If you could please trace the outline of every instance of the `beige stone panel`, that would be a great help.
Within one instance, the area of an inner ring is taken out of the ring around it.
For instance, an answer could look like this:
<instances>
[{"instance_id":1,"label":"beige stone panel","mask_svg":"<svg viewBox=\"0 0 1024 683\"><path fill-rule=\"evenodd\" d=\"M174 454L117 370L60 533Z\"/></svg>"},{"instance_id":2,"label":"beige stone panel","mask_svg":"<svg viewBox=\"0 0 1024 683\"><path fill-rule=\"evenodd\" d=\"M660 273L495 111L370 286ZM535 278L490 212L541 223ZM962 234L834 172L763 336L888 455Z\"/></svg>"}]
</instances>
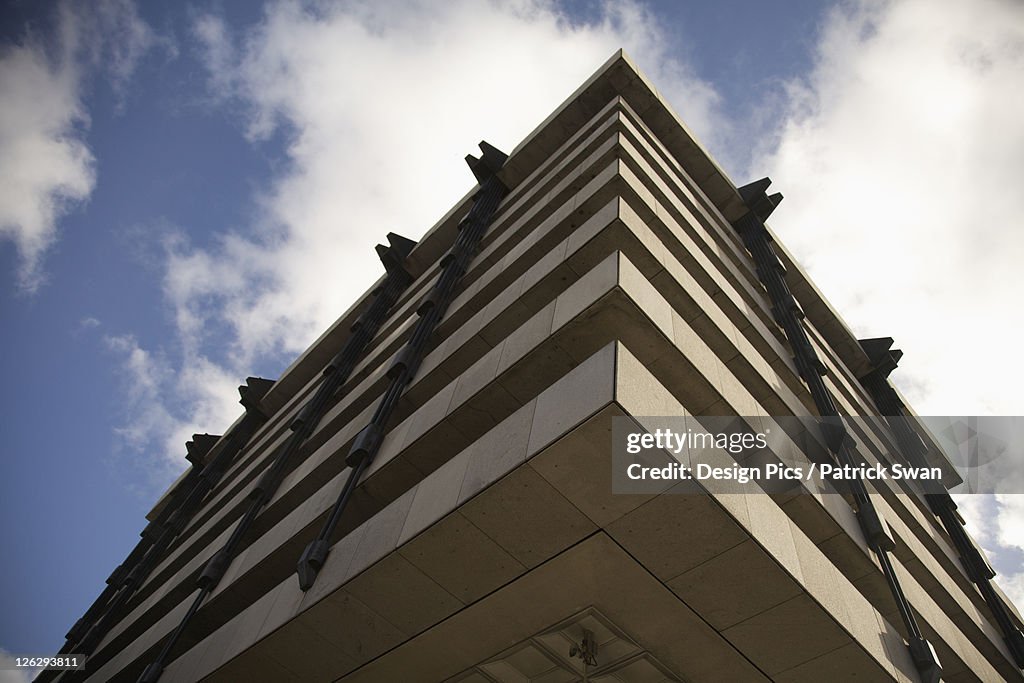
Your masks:
<instances>
[{"instance_id":1,"label":"beige stone panel","mask_svg":"<svg viewBox=\"0 0 1024 683\"><path fill-rule=\"evenodd\" d=\"M726 342L735 341L740 332L731 328L738 326L744 330L750 326L746 313L750 311L750 304L736 294L731 285L723 279L720 271L700 253L696 246L671 216L658 213L659 220L664 219L662 231L674 236L666 244L674 249L673 254L687 264L685 271L681 267L680 282L694 281L688 271L696 273L701 282L699 288L705 301L702 305L689 308L674 301L684 318L690 320L703 312L714 318L710 321L696 323L704 335L712 339L719 338ZM761 352L773 355L781 346L777 339L761 339L757 345ZM737 352L727 342L719 351L726 354L722 360L731 360ZM632 192L639 180L627 173L624 179ZM768 333L764 323L758 318L757 324L758 336ZM798 389L802 386L795 378L789 377L789 385ZM730 307L731 313L727 316L721 312L723 305ZM652 205L644 211L655 211L660 206ZM725 298L723 292L732 292ZM766 317L767 323L773 325L770 319ZM725 336L721 336L721 330L725 330Z\"/></svg>"},{"instance_id":2,"label":"beige stone panel","mask_svg":"<svg viewBox=\"0 0 1024 683\"><path fill-rule=\"evenodd\" d=\"M160 680L164 683L191 683L199 679L196 670L202 659L211 639L205 639L169 663L165 668Z\"/></svg>"},{"instance_id":3,"label":"beige stone panel","mask_svg":"<svg viewBox=\"0 0 1024 683\"><path fill-rule=\"evenodd\" d=\"M355 667L359 661L352 653L343 651L308 624L297 621L293 621L283 628L277 630L260 642L258 650L260 654L292 672L299 679L305 681L330 681ZM242 660L250 655L246 652L246 657L238 658ZM361 634L356 634L354 638L359 638Z\"/></svg>"},{"instance_id":4,"label":"beige stone panel","mask_svg":"<svg viewBox=\"0 0 1024 683\"><path fill-rule=\"evenodd\" d=\"M460 368L467 367L474 360L490 350L493 345L486 342L479 334L485 323L489 320L488 315L492 312L485 309L471 318L465 323L452 332L443 345L430 352L424 362L430 363L434 354L440 354L441 360Z\"/></svg>"},{"instance_id":5,"label":"beige stone panel","mask_svg":"<svg viewBox=\"0 0 1024 683\"><path fill-rule=\"evenodd\" d=\"M712 416L734 415L750 417L767 414L767 410L753 397L748 389L733 373L730 369L719 360L717 374L720 383L718 388L721 393L721 399L701 411L693 410L698 414Z\"/></svg>"},{"instance_id":6,"label":"beige stone panel","mask_svg":"<svg viewBox=\"0 0 1024 683\"><path fill-rule=\"evenodd\" d=\"M580 146L575 148L565 147L546 164L537 170L535 180L528 188L528 192L518 195L518 188L514 192L517 196L505 199L509 203L502 211L503 216L495 221L495 227L504 234L514 233L516 224L525 221L538 208L571 191L579 191L585 170L608 156L610 149L609 140L620 125L619 115L609 107L605 113L596 115L578 135L586 137ZM512 224L507 229L502 224L503 220Z\"/></svg>"},{"instance_id":7,"label":"beige stone panel","mask_svg":"<svg viewBox=\"0 0 1024 683\"><path fill-rule=\"evenodd\" d=\"M479 258L493 261L500 253L500 263L489 266L492 272L482 277L495 281L506 278L506 271L524 270L573 230L588 216L598 211L612 197L605 187L614 177L614 158L616 142L614 138L602 143L600 153L591 155L587 161L587 166L579 168L573 175L573 182L569 185L564 184L544 198L544 204L537 204L530 213L520 219L495 243L486 247Z\"/></svg>"},{"instance_id":8,"label":"beige stone panel","mask_svg":"<svg viewBox=\"0 0 1024 683\"><path fill-rule=\"evenodd\" d=\"M481 287L484 281L481 277L470 277L468 271L460 282L460 286L450 303L445 316L446 320L455 312L470 304L471 300L478 296Z\"/></svg>"},{"instance_id":9,"label":"beige stone panel","mask_svg":"<svg viewBox=\"0 0 1024 683\"><path fill-rule=\"evenodd\" d=\"M462 607L463 603L415 567L399 553L392 553L346 584L345 590L406 634L415 634L437 622Z\"/></svg>"},{"instance_id":10,"label":"beige stone panel","mask_svg":"<svg viewBox=\"0 0 1024 683\"><path fill-rule=\"evenodd\" d=\"M682 405L652 372L625 347L620 347L617 355L615 397L617 402L628 414L638 417L649 416L653 417L666 416L682 417L687 414ZM676 457L682 461L688 461L688 452L684 450Z\"/></svg>"},{"instance_id":11,"label":"beige stone panel","mask_svg":"<svg viewBox=\"0 0 1024 683\"><path fill-rule=\"evenodd\" d=\"M191 683L199 679L193 673L203 656L206 648L210 644L208 639L200 642L178 657L167 664L160 679L162 683ZM66 677L62 676L56 681L66 681Z\"/></svg>"},{"instance_id":12,"label":"beige stone panel","mask_svg":"<svg viewBox=\"0 0 1024 683\"><path fill-rule=\"evenodd\" d=\"M527 270L550 252L561 249L558 243L583 220L609 202L613 194L608 183L615 179L611 153L615 140L609 140L601 157L593 156L588 160L594 169L584 175L585 168L578 171L572 187L559 189L545 198L543 205L550 215L537 215L536 209L515 224L510 232L520 232L519 242L512 242L508 232L502 239L486 248L474 262L474 266L482 259L486 264L498 254L506 250L499 264L488 264L489 271L480 277L488 282L481 286L480 293L486 303L501 290L518 270ZM463 313L457 312L451 319L461 319ZM589 179L586 187L580 187L583 178ZM549 207L556 207L553 213Z\"/></svg>"},{"instance_id":13,"label":"beige stone panel","mask_svg":"<svg viewBox=\"0 0 1024 683\"><path fill-rule=\"evenodd\" d=\"M405 439L404 448L406 448L444 418L447 413L456 389L457 383L453 381L436 394L415 413Z\"/></svg>"},{"instance_id":14,"label":"beige stone panel","mask_svg":"<svg viewBox=\"0 0 1024 683\"><path fill-rule=\"evenodd\" d=\"M820 683L824 681L841 681L848 680L860 683L886 683L893 680L892 675L883 668L855 643L851 643L775 675L772 679L780 683Z\"/></svg>"},{"instance_id":15,"label":"beige stone panel","mask_svg":"<svg viewBox=\"0 0 1024 683\"><path fill-rule=\"evenodd\" d=\"M664 270L655 275L652 279L653 284L662 292L675 292L669 295L674 309L686 322L692 323L695 319L703 315L705 310L717 305L685 267L673 256L666 259Z\"/></svg>"},{"instance_id":16,"label":"beige stone panel","mask_svg":"<svg viewBox=\"0 0 1024 683\"><path fill-rule=\"evenodd\" d=\"M720 386L721 381L720 372L720 364L717 360L715 354L707 344L679 314L673 311L672 316L673 341L675 345L685 357L700 373L709 378L714 386ZM702 403L713 398L709 395Z\"/></svg>"},{"instance_id":17,"label":"beige stone panel","mask_svg":"<svg viewBox=\"0 0 1024 683\"><path fill-rule=\"evenodd\" d=\"M345 578L350 579L375 563L388 554L396 547L417 490L413 488L395 500L366 522L366 529L354 551Z\"/></svg>"},{"instance_id":18,"label":"beige stone panel","mask_svg":"<svg viewBox=\"0 0 1024 683\"><path fill-rule=\"evenodd\" d=\"M716 264L712 262L701 248L681 226L677 216L664 207L629 163L622 163L619 169L625 183L641 203L632 205L646 221L653 215L675 239L663 240L669 251L694 273L694 277L700 282L707 293L711 295L723 290L730 291L732 287Z\"/></svg>"},{"instance_id":19,"label":"beige stone panel","mask_svg":"<svg viewBox=\"0 0 1024 683\"><path fill-rule=\"evenodd\" d=\"M695 240L708 255L715 260L717 267L738 287L749 295L759 288L748 256L734 237L726 237L726 232L732 232L732 227L702 216L704 220L697 219L702 213L688 195L685 183L673 182L666 165L662 163L632 125L628 116L624 122L623 145L630 163L646 181L663 207L670 209L681 225L685 225ZM681 200L681 196L691 200L687 203Z\"/></svg>"},{"instance_id":20,"label":"beige stone panel","mask_svg":"<svg viewBox=\"0 0 1024 683\"><path fill-rule=\"evenodd\" d=\"M837 594L842 599L847 617L847 628L854 636L862 648L883 665L890 675L895 678L899 678L899 672L886 645L884 632L880 626L885 620L866 598L859 593L851 582L840 573L838 579L840 585ZM885 628L892 629L891 625L887 624Z\"/></svg>"},{"instance_id":21,"label":"beige stone panel","mask_svg":"<svg viewBox=\"0 0 1024 683\"><path fill-rule=\"evenodd\" d=\"M620 252L615 252L609 255L589 272L581 277L556 298L552 327L556 330L575 317L600 296L619 283Z\"/></svg>"},{"instance_id":22,"label":"beige stone panel","mask_svg":"<svg viewBox=\"0 0 1024 683\"><path fill-rule=\"evenodd\" d=\"M464 452L467 456L467 465L458 496L458 504L463 503L525 461L528 451L529 439L536 406L536 399L518 410L476 441Z\"/></svg>"},{"instance_id":23,"label":"beige stone panel","mask_svg":"<svg viewBox=\"0 0 1024 683\"><path fill-rule=\"evenodd\" d=\"M591 604L626 631L661 662L688 680L765 681L761 675L711 628L676 598L657 580L631 560L623 550L599 532L585 540L391 652L345 678L346 683L403 679L410 670L418 671L423 680L443 680L520 642L524 636L539 632Z\"/></svg>"},{"instance_id":24,"label":"beige stone panel","mask_svg":"<svg viewBox=\"0 0 1024 683\"><path fill-rule=\"evenodd\" d=\"M502 341L479 359L457 379L451 401L445 414L450 413L453 406L459 406L490 383L496 377L503 349L504 339Z\"/></svg>"},{"instance_id":25,"label":"beige stone panel","mask_svg":"<svg viewBox=\"0 0 1024 683\"><path fill-rule=\"evenodd\" d=\"M407 441L409 432L416 415L410 415L386 433L376 456L366 471L364 478L369 479L386 464L390 462L401 453Z\"/></svg>"},{"instance_id":26,"label":"beige stone panel","mask_svg":"<svg viewBox=\"0 0 1024 683\"><path fill-rule=\"evenodd\" d=\"M276 633L289 630L293 624L307 626L328 642L328 650L362 663L378 655L404 640L406 636L400 630L346 591L341 588L303 612L300 618L279 629Z\"/></svg>"},{"instance_id":27,"label":"beige stone panel","mask_svg":"<svg viewBox=\"0 0 1024 683\"><path fill-rule=\"evenodd\" d=\"M597 529L590 521L528 465L523 465L504 477L499 482L468 501L460 509L460 513L523 565L529 568L542 562Z\"/></svg>"},{"instance_id":28,"label":"beige stone panel","mask_svg":"<svg viewBox=\"0 0 1024 683\"><path fill-rule=\"evenodd\" d=\"M307 605L323 596L309 595L314 592L303 593L299 587L297 577L293 575L288 577L267 594L273 595L272 605L258 632L252 640L258 641L271 633L287 622L299 612L308 594L312 600ZM335 561L347 565L347 561L344 553L346 548L340 548L336 545L333 550L339 550ZM326 573L322 569L321 578ZM329 577L324 583L330 582ZM332 559L329 555L328 560Z\"/></svg>"},{"instance_id":29,"label":"beige stone panel","mask_svg":"<svg viewBox=\"0 0 1024 683\"><path fill-rule=\"evenodd\" d=\"M434 523L456 506L473 449L472 445L421 481L417 487L410 509L396 545L401 545Z\"/></svg>"},{"instance_id":30,"label":"beige stone panel","mask_svg":"<svg viewBox=\"0 0 1024 683\"><path fill-rule=\"evenodd\" d=\"M670 580L744 541L748 536L712 498L693 486L693 493L672 492L653 498L605 527L608 533L651 572L664 581Z\"/></svg>"},{"instance_id":31,"label":"beige stone panel","mask_svg":"<svg viewBox=\"0 0 1024 683\"><path fill-rule=\"evenodd\" d=\"M477 334L491 347L500 344L504 339L515 327L515 321L527 318L530 312L520 298L524 283L524 278L518 278L502 291L486 306L481 315L481 320L486 321ZM564 241L561 248L551 251L535 265L542 273L560 264L564 257ZM512 320L508 322L504 322L507 318L501 318L500 314L506 311L510 311Z\"/></svg>"},{"instance_id":32,"label":"beige stone panel","mask_svg":"<svg viewBox=\"0 0 1024 683\"><path fill-rule=\"evenodd\" d=\"M578 268L574 268L572 263L566 261L571 254L575 263L579 260L576 254L568 252L568 241L564 240L555 246L526 271L522 277L522 293L519 302L526 310L534 311L551 301L568 286L572 285L578 278ZM495 339L499 336L503 330L494 330Z\"/></svg>"},{"instance_id":33,"label":"beige stone panel","mask_svg":"<svg viewBox=\"0 0 1024 683\"><path fill-rule=\"evenodd\" d=\"M650 162L663 169L662 175L667 177L666 182L672 186L675 193L702 222L715 232L716 237L740 257L742 250L742 243L726 229L721 226L728 226L727 220L716 206L709 200L701 186L692 179L689 170L680 162L689 161L689 156L680 154L677 148L676 152L668 151L687 133L680 134L680 130L664 131L660 136L653 133L648 124L651 116L641 117L629 101L623 99L620 107L626 120L624 126L636 139L643 141L643 149ZM669 128L675 128L672 124L668 123ZM741 205L738 210L746 210Z\"/></svg>"},{"instance_id":34,"label":"beige stone panel","mask_svg":"<svg viewBox=\"0 0 1024 683\"><path fill-rule=\"evenodd\" d=\"M557 300L553 300L506 338L501 348L501 353L497 370L498 374L504 373L507 369L523 358L526 354L537 346L549 336L551 332Z\"/></svg>"},{"instance_id":35,"label":"beige stone panel","mask_svg":"<svg viewBox=\"0 0 1024 683\"><path fill-rule=\"evenodd\" d=\"M258 538L255 542L232 560L228 571L211 596L211 600L219 596L239 578L245 579L248 572L264 573L270 556L276 552L281 552L283 548L290 548L297 552L302 552L295 535L301 530L295 527L300 523L302 509L298 508L287 517ZM306 520L302 520L303 528Z\"/></svg>"},{"instance_id":36,"label":"beige stone panel","mask_svg":"<svg viewBox=\"0 0 1024 683\"><path fill-rule=\"evenodd\" d=\"M720 400L722 388L720 377L719 366L706 363L707 357L700 354L699 349L680 349L674 342L676 321L673 319L673 329L669 335L649 324L631 325L619 334L634 357L642 358L646 374L657 376L659 382L674 395L673 408L664 414L682 414L677 405L691 412L701 412ZM635 306L629 296L625 307ZM681 336L684 344L690 341ZM726 411L726 415L734 411Z\"/></svg>"},{"instance_id":37,"label":"beige stone panel","mask_svg":"<svg viewBox=\"0 0 1024 683\"><path fill-rule=\"evenodd\" d=\"M614 389L614 368L616 347L614 343L606 346L548 388L537 397L537 406L531 431L528 453L535 453L562 434L570 427L586 418L601 406L612 400Z\"/></svg>"},{"instance_id":38,"label":"beige stone panel","mask_svg":"<svg viewBox=\"0 0 1024 683\"><path fill-rule=\"evenodd\" d=\"M722 630L798 595L802 589L769 555L752 540L746 540L670 580L666 583L677 595L717 630Z\"/></svg>"},{"instance_id":39,"label":"beige stone panel","mask_svg":"<svg viewBox=\"0 0 1024 683\"><path fill-rule=\"evenodd\" d=\"M756 400L760 402L770 415L808 415L813 406L807 391L801 390L801 394L808 403L803 402L800 397L792 391L775 370L747 338L742 332L735 337L738 349L737 355L725 364L730 370L749 390Z\"/></svg>"},{"instance_id":40,"label":"beige stone panel","mask_svg":"<svg viewBox=\"0 0 1024 683\"><path fill-rule=\"evenodd\" d=\"M634 301L655 324L662 333L669 339L673 339L673 316L671 306L650 282L628 258L620 258L618 276L620 285L631 297ZM556 324L558 316L556 311Z\"/></svg>"},{"instance_id":41,"label":"beige stone panel","mask_svg":"<svg viewBox=\"0 0 1024 683\"><path fill-rule=\"evenodd\" d=\"M190 607L197 593L192 592L165 614L154 624L116 653L97 670L94 660L93 670L89 675L88 681L107 681L117 672L142 656L160 640L165 635L170 632L180 623L181 619ZM113 636L109 633L98 646L97 653L106 654L102 651L112 642ZM183 643L183 648L187 651L197 643Z\"/></svg>"},{"instance_id":42,"label":"beige stone panel","mask_svg":"<svg viewBox=\"0 0 1024 683\"><path fill-rule=\"evenodd\" d=\"M828 611L837 621L845 626L854 636L861 635L865 637L865 643L877 642L877 623L874 618L873 609L864 619L854 620L847 610L847 592L857 593L846 578L842 576L829 559L787 518L783 524L789 527L792 540L795 547L803 585L807 593ZM867 623L871 629L867 632L857 630ZM884 652L879 650L873 653L884 658Z\"/></svg>"},{"instance_id":43,"label":"beige stone panel","mask_svg":"<svg viewBox=\"0 0 1024 683\"><path fill-rule=\"evenodd\" d=\"M597 526L603 527L651 499L648 494L612 494L612 475L610 463L611 417L625 415L621 408L614 404L603 408L536 455L530 463L533 468Z\"/></svg>"},{"instance_id":44,"label":"beige stone panel","mask_svg":"<svg viewBox=\"0 0 1024 683\"><path fill-rule=\"evenodd\" d=\"M875 609L876 618L878 622L881 641L888 655L891 666L891 671L895 674L896 680L902 683L918 683L920 679L906 644L901 635L888 619Z\"/></svg>"},{"instance_id":45,"label":"beige stone panel","mask_svg":"<svg viewBox=\"0 0 1024 683\"><path fill-rule=\"evenodd\" d=\"M271 608L274 595L270 593L264 595L235 617L207 636L204 640L209 641L202 658L193 669L192 674L196 680L212 672L225 662L236 656L252 642Z\"/></svg>"},{"instance_id":46,"label":"beige stone panel","mask_svg":"<svg viewBox=\"0 0 1024 683\"><path fill-rule=\"evenodd\" d=\"M465 603L474 601L521 573L525 568L516 560L458 512L453 512L398 549L402 556L454 596ZM461 557L474 557L473 563L466 563Z\"/></svg>"},{"instance_id":47,"label":"beige stone panel","mask_svg":"<svg viewBox=\"0 0 1024 683\"><path fill-rule=\"evenodd\" d=\"M823 501L833 502L840 506L849 508L849 504L837 493L817 495L798 495L785 502L782 506L787 515L796 522L806 536L814 543L819 546L837 535L844 535L844 528L832 514L822 514ZM867 552L866 545L863 552Z\"/></svg>"},{"instance_id":48,"label":"beige stone panel","mask_svg":"<svg viewBox=\"0 0 1024 683\"><path fill-rule=\"evenodd\" d=\"M840 533L835 536L818 544L820 549L846 578L850 580L856 580L878 569L869 552L867 554L859 544L844 533Z\"/></svg>"},{"instance_id":49,"label":"beige stone panel","mask_svg":"<svg viewBox=\"0 0 1024 683\"><path fill-rule=\"evenodd\" d=\"M567 252L570 256L573 269L579 274L583 274L592 268L610 251L616 249L628 253L636 268L648 279L654 279L664 268L671 257L659 238L623 197L617 196L569 237Z\"/></svg>"},{"instance_id":50,"label":"beige stone panel","mask_svg":"<svg viewBox=\"0 0 1024 683\"><path fill-rule=\"evenodd\" d=\"M887 621L893 624L902 624L899 613L894 599L880 572L872 572L859 579L852 581L857 589Z\"/></svg>"},{"instance_id":51,"label":"beige stone panel","mask_svg":"<svg viewBox=\"0 0 1024 683\"><path fill-rule=\"evenodd\" d=\"M255 683L283 681L288 682L297 682L306 680L268 655L258 652L248 652L242 657L237 657L226 663L204 679L204 683L233 683L239 681L251 681Z\"/></svg>"},{"instance_id":52,"label":"beige stone panel","mask_svg":"<svg viewBox=\"0 0 1024 683\"><path fill-rule=\"evenodd\" d=\"M806 594L801 594L727 629L722 632L727 639L739 648L761 669L772 676L824 655L852 642L848 634Z\"/></svg>"}]
</instances>

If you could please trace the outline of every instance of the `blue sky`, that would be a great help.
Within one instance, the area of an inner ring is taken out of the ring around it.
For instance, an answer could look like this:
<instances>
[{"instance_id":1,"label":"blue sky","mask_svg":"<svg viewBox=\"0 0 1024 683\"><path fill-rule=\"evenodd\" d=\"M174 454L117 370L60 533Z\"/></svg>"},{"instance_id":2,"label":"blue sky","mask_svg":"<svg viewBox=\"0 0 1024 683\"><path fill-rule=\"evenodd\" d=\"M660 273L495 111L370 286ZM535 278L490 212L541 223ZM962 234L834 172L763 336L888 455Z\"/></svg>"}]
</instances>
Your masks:
<instances>
[{"instance_id":1,"label":"blue sky","mask_svg":"<svg viewBox=\"0 0 1024 683\"><path fill-rule=\"evenodd\" d=\"M7 557L0 572L0 649L16 653L53 651L131 547L155 498L184 467L184 441L194 432L220 433L240 412L234 388L249 374L273 378L378 275L371 248L389 229L418 238L473 182L460 160L482 137L509 150L619 47L625 47L738 184L769 174L786 197L772 225L859 336L894 336L907 355L893 378L921 414L1020 414L1019 311L1024 241L1017 198L1024 174L1024 7L1008 1L785 2L515 2L168 3L98 2L7 2L0 26L0 318L4 332L0 368L5 378L0 465L0 544ZM1024 503L1009 495L966 500L962 509L1012 594L1024 599Z\"/></svg>"}]
</instances>

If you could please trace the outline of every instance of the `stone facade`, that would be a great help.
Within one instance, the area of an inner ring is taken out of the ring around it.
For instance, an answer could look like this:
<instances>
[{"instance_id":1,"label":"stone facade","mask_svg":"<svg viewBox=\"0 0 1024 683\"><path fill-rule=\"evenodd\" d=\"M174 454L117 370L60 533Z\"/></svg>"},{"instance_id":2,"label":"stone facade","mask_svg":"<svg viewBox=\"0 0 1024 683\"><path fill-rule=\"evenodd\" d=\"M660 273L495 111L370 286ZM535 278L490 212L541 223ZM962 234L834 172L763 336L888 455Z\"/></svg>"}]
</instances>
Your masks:
<instances>
[{"instance_id":1,"label":"stone facade","mask_svg":"<svg viewBox=\"0 0 1024 683\"><path fill-rule=\"evenodd\" d=\"M475 197L470 193L414 246L393 240L390 265L409 275L323 408L269 490L265 473L308 415L301 412L328 375L376 295L372 288L270 386L253 381L247 408L255 421L216 440L194 441L194 471L237 446L217 463L222 473L186 518L170 519L200 475L184 476L151 513L153 538L178 523L172 541L149 543L133 561L150 558L132 585L117 575L106 599L69 639L70 652L91 631L95 642L85 681L138 680L195 604L196 583L221 547L233 549L150 680L171 681L684 681L919 681L930 676L907 643L912 638L852 501L837 494L612 494L610 457L613 416L812 415L819 411L736 225L751 207L623 53L605 65L507 157L496 176L506 191L413 370L334 527L306 591L301 590L295 568L322 529L352 470L345 463L395 378L395 358L410 339ZM884 481L869 494L892 537L892 572L947 681L1023 680L1004 633L946 528L924 498ZM826 372L822 379L842 415L879 415L879 408L861 380L878 365L777 242L788 286L805 316L801 324ZM900 449L891 433L857 433L857 451L874 462ZM231 539L255 499L253 489L269 493L237 542ZM1021 619L1007 602L1008 617L1018 629Z\"/></svg>"}]
</instances>

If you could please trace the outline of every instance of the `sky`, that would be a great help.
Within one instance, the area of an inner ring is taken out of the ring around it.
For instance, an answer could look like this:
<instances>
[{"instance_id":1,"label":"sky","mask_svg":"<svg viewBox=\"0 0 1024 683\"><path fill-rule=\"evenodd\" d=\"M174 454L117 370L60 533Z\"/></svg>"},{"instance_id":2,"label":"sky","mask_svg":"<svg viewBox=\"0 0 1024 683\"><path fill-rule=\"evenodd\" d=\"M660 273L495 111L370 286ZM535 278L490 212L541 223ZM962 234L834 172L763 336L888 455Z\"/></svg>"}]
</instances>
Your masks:
<instances>
[{"instance_id":1,"label":"sky","mask_svg":"<svg viewBox=\"0 0 1024 683\"><path fill-rule=\"evenodd\" d=\"M0 25L0 371L5 379L0 435L0 653L52 653L135 542L149 507L186 465L184 443L195 432L221 433L241 412L235 387L250 375L274 378L381 273L371 248L390 230L417 239L474 184L461 158L483 138L508 152L616 50L624 47L738 185L768 175L786 196L770 224L858 336L893 336L906 355L892 378L920 415L1021 415L1020 306L1024 236L1018 207L1024 160L1024 4L1010 0L607 2L576 0L253 2L223 0L170 3L100 0L93 2L5 2ZM962 497L968 527L989 553L1005 590L1024 605L1024 495Z\"/></svg>"}]
</instances>

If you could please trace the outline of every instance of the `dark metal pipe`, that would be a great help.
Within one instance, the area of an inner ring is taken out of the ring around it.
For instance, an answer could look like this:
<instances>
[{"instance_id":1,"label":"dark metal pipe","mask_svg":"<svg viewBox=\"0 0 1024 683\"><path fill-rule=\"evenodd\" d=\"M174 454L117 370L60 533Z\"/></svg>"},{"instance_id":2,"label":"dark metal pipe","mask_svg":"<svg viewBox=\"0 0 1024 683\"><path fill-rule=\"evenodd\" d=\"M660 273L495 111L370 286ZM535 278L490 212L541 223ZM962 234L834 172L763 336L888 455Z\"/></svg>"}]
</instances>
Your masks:
<instances>
[{"instance_id":1,"label":"dark metal pipe","mask_svg":"<svg viewBox=\"0 0 1024 683\"><path fill-rule=\"evenodd\" d=\"M977 586L1003 636L1004 641L1015 665L1024 670L1024 635L1014 622L1006 605L990 583L996 574L970 538L956 512L956 504L948 493L925 493L925 500L949 535L960 557L968 578ZM926 466L927 448L918 434L908 423L908 411L888 380L888 375L896 368L902 352L889 349L894 341L890 338L860 340L874 368L861 379L892 431L902 456L914 466Z\"/></svg>"},{"instance_id":2,"label":"dark metal pipe","mask_svg":"<svg viewBox=\"0 0 1024 683\"><path fill-rule=\"evenodd\" d=\"M413 378L421 362L431 335L443 317L453 297L457 285L466 271L502 200L509 191L496 175L508 156L482 141L482 159L466 157L481 186L467 216L460 222L458 234L450 251L441 259L442 269L434 286L417 311L420 317L405 347L398 354L387 374L392 380L377 406L368 425L357 436L346 459L350 472L343 487L318 535L304 550L297 564L297 575L300 587L304 591L311 588L330 551L330 541L360 478L379 450L388 421L405 388Z\"/></svg>"},{"instance_id":3,"label":"dark metal pipe","mask_svg":"<svg viewBox=\"0 0 1024 683\"><path fill-rule=\"evenodd\" d=\"M749 210L733 224L756 263L757 273L773 304L773 315L782 328L793 351L795 364L809 390L820 415L830 455L841 465L855 465L854 458L842 419L831 394L822 378L827 370L818 357L802 323L803 313L784 279L784 267L771 245L771 236L763 223L782 199L782 194L766 195L770 181L766 178L740 188L739 192ZM873 504L862 480L856 479L851 482L851 491L855 500L857 519L874 554L878 557L882 572L894 598L903 623L908 633L908 646L918 671L926 682L938 681L941 676L941 668L931 645L924 639L911 606L900 585L889 555L895 544Z\"/></svg>"},{"instance_id":4,"label":"dark metal pipe","mask_svg":"<svg viewBox=\"0 0 1024 683\"><path fill-rule=\"evenodd\" d=\"M374 294L374 298L368 309L357 321L343 349L326 368L322 379L313 396L302 408L291 424L292 434L275 455L270 465L249 495L250 504L223 547L215 553L207 563L196 582L200 590L195 600L175 630L165 642L157 658L147 666L139 680L140 683L155 683L159 678L179 639L200 607L222 578L239 546L264 506L271 500L283 478L291 458L314 431L325 413L335 393L349 377L366 346L374 337L389 311L413 278L402 264L415 243L392 233L388 235L390 247L377 246L377 250L387 270L386 282Z\"/></svg>"}]
</instances>

